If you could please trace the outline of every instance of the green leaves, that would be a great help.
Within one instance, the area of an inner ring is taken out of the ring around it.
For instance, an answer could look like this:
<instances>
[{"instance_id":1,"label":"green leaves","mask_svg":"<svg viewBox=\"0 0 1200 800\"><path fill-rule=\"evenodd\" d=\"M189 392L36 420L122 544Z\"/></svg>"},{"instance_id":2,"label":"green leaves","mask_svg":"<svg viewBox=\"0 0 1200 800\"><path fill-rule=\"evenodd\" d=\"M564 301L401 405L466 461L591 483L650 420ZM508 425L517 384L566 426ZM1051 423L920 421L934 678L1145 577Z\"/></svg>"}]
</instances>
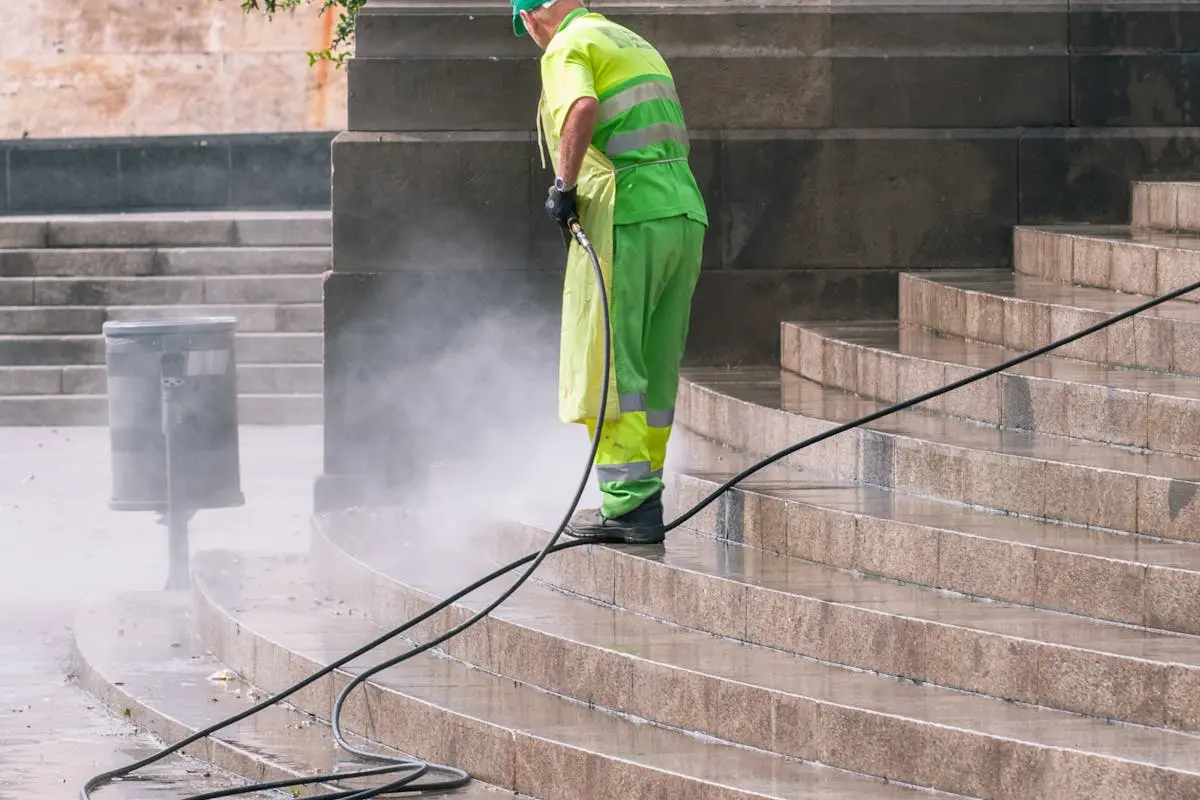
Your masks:
<instances>
[{"instance_id":1,"label":"green leaves","mask_svg":"<svg viewBox=\"0 0 1200 800\"><path fill-rule=\"evenodd\" d=\"M247 13L260 13L271 19L280 12L292 11L301 6L319 2L319 13L323 14L333 9L340 10L330 47L319 51L307 52L310 66L326 59L340 67L351 53L357 15L368 0L241 0L241 8Z\"/></svg>"}]
</instances>

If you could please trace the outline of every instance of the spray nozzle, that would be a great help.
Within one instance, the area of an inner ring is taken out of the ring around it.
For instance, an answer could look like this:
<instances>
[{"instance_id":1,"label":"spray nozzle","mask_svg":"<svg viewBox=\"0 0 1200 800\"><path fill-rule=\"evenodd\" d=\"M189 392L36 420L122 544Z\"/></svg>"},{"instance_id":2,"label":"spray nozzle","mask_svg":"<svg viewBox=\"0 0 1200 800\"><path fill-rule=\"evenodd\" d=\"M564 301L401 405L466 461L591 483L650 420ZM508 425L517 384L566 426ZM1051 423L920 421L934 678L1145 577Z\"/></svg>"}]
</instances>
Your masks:
<instances>
[{"instance_id":1,"label":"spray nozzle","mask_svg":"<svg viewBox=\"0 0 1200 800\"><path fill-rule=\"evenodd\" d=\"M591 245L589 240L577 216L573 215L568 219L567 226L571 234L583 249L590 249Z\"/></svg>"}]
</instances>

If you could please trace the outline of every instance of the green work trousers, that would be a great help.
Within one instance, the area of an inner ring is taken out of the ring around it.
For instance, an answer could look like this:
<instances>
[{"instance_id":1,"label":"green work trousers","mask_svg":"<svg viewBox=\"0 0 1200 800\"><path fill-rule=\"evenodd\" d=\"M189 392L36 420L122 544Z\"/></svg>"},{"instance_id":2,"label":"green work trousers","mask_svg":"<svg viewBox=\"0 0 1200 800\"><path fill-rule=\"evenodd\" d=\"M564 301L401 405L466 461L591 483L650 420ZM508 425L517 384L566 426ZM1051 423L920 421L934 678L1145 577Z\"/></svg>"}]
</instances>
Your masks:
<instances>
[{"instance_id":1,"label":"green work trousers","mask_svg":"<svg viewBox=\"0 0 1200 800\"><path fill-rule=\"evenodd\" d=\"M614 226L611 301L615 376L621 415L605 422L596 458L596 468L603 499L602 512L608 518L623 516L663 490L662 475L678 389L680 368L689 330L691 302L700 271L705 225L684 216ZM589 435L594 435L594 422L588 422Z\"/></svg>"}]
</instances>

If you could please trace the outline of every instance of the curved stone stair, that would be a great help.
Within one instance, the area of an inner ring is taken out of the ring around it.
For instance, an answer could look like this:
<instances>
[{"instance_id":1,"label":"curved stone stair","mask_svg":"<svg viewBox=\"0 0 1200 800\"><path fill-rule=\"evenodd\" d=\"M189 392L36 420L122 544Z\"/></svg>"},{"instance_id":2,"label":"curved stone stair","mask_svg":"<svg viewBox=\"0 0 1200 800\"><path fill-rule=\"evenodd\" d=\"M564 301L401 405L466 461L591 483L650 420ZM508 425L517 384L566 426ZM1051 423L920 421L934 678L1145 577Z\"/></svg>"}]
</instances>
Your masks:
<instances>
[{"instance_id":1,"label":"curved stone stair","mask_svg":"<svg viewBox=\"0 0 1200 800\"><path fill-rule=\"evenodd\" d=\"M549 557L538 574L489 618L439 649L374 677L346 708L348 729L380 744L465 768L486 784L548 800L610 800L633 797L742 798L970 796L992 800L1111 800L1200 797L1200 466L1192 421L1200 404L1200 370L1187 369L1186 341L1198 304L1182 298L1109 334L793 454L714 502L658 547L577 547ZM899 319L854 325L784 324L780 366L686 371L678 397L668 507L682 512L756 458L895 402L973 373L1139 302L1129 287L1154 291L1191 223L1190 188L1135 185L1133 233L1072 227L1019 231L1017 270L902 275ZM517 522L460 532L393 508L318 519L309 557L267 558L208 552L195 559L194 632L206 650L264 691L280 689L500 564L544 545L546 530ZM1106 285L1075 286L1077 253L1135 246L1153 248L1154 288L1130 270ZM295 697L296 707L324 719L351 674L411 645L395 643ZM412 632L419 642L463 620L498 592L500 581ZM1173 345L1132 368L1149 324ZM1034 274L1031 260L1052 250L1071 260ZM139 619L169 610L134 606Z\"/></svg>"},{"instance_id":2,"label":"curved stone stair","mask_svg":"<svg viewBox=\"0 0 1200 800\"><path fill-rule=\"evenodd\" d=\"M105 321L221 315L236 317L240 421L252 424L296 424L322 421L322 273L330 268L331 236L329 212L221 212L0 218L0 424L35 425L105 424L107 417L102 326Z\"/></svg>"},{"instance_id":3,"label":"curved stone stair","mask_svg":"<svg viewBox=\"0 0 1200 800\"><path fill-rule=\"evenodd\" d=\"M488 642L497 625L488 621L448 645L451 654L471 649L470 663L427 653L378 676L346 706L345 724L350 730L429 759L452 762L486 782L547 800L630 797L747 798L890 798L939 796L734 745L599 708L578 694L565 696L542 690L516 677L538 669L568 677L599 698L629 689L630 672L608 672L601 661L556 662L554 650L524 650L516 638ZM262 688L275 691L383 631L376 623L350 613L348 605L325 600L328 595L308 579L308 559L243 559L224 553L206 553L198 560L197 621L202 638L222 661ZM323 716L352 671L314 685L295 699L301 709ZM398 618L406 618L429 602L427 595L381 597ZM771 728L787 738L808 736L802 720L782 718ZM485 667L493 658L502 658L515 671L496 676ZM726 716L746 720L745 711L731 694ZM372 665L390 653L387 648L361 662ZM445 624L464 618L461 610L446 617ZM678 706L704 709L704 705L688 701ZM654 706L662 699L643 695Z\"/></svg>"},{"instance_id":4,"label":"curved stone stair","mask_svg":"<svg viewBox=\"0 0 1200 800\"><path fill-rule=\"evenodd\" d=\"M185 593L144 593L85 608L77 620L73 659L77 681L110 709L167 742L174 743L259 701L264 695L216 660L196 637L192 623L190 597ZM165 788L198 794L247 782L268 782L364 768L336 748L327 723L287 705L278 705L188 747L183 752L216 767L222 774L199 775L190 787L164 780ZM513 795L477 782L452 796L485 800L502 800ZM259 793L250 797L310 796L338 788L328 784L297 788L297 794ZM372 778L345 782L341 788L379 786L384 779ZM372 749L395 757L401 755L371 742ZM117 783L96 793L107 796L123 784ZM363 740L351 737L352 744L365 747Z\"/></svg>"}]
</instances>

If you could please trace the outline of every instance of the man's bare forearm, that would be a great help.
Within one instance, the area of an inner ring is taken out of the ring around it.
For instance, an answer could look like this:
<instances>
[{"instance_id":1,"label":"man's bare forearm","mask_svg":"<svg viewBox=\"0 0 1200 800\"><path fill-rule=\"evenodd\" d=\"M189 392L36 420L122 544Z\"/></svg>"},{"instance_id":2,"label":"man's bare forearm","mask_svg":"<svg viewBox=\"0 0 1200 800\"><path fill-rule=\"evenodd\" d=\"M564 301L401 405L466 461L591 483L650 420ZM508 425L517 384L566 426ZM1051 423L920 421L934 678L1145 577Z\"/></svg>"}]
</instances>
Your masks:
<instances>
[{"instance_id":1,"label":"man's bare forearm","mask_svg":"<svg viewBox=\"0 0 1200 800\"><path fill-rule=\"evenodd\" d=\"M574 186L577 180L584 156L593 136L597 116L598 104L594 98L586 97L576 101L568 112L563 128L559 150L559 175L568 186Z\"/></svg>"}]
</instances>

